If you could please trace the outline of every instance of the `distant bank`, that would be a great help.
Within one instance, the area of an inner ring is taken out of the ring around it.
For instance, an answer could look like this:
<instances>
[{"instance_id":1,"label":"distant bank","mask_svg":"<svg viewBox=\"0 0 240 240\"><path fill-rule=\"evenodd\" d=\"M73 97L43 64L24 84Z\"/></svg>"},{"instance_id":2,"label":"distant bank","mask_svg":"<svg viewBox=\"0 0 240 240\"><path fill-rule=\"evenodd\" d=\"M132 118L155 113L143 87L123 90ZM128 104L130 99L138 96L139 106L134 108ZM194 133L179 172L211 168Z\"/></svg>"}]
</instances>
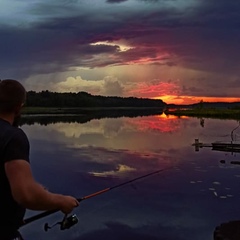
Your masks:
<instances>
[{"instance_id":1,"label":"distant bank","mask_svg":"<svg viewBox=\"0 0 240 240\"><path fill-rule=\"evenodd\" d=\"M165 114L169 115L168 114L177 116L181 117L182 116L203 117L208 118L216 118L229 119L233 119L240 120L240 102L234 102L230 103L226 102L200 102L200 103L189 105L179 105L169 104L167 105L165 111L164 109Z\"/></svg>"},{"instance_id":2,"label":"distant bank","mask_svg":"<svg viewBox=\"0 0 240 240\"><path fill-rule=\"evenodd\" d=\"M163 112L168 115L169 114L179 116L205 117L212 118L240 119L240 102L229 103L227 102L206 102L200 101L199 103L188 105L183 105L167 104L160 99L154 99L130 97L102 96L91 95L91 94L85 92L71 93L61 93L46 91L39 92L29 91L27 94L27 98L26 105L23 111L23 114L28 115L34 115L38 114L45 115L53 114L56 115L67 114L90 115L100 117L139 116L159 114Z\"/></svg>"}]
</instances>

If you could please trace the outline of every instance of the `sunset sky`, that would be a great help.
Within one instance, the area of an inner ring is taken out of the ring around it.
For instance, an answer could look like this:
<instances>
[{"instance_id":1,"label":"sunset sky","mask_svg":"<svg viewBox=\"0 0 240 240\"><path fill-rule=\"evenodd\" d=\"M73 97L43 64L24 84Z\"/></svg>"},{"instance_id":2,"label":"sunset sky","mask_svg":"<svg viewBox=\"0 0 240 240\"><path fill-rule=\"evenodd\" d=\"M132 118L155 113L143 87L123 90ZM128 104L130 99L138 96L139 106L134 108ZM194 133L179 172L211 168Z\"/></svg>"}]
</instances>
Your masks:
<instances>
[{"instance_id":1,"label":"sunset sky","mask_svg":"<svg viewBox=\"0 0 240 240\"><path fill-rule=\"evenodd\" d=\"M159 98L167 103L188 104L203 101L240 101L240 1L218 0L20 0L1 0L0 5L0 79L12 78L20 80L28 90L33 90L37 91L46 90L61 92L74 92L85 91L95 95L152 98Z\"/></svg>"}]
</instances>

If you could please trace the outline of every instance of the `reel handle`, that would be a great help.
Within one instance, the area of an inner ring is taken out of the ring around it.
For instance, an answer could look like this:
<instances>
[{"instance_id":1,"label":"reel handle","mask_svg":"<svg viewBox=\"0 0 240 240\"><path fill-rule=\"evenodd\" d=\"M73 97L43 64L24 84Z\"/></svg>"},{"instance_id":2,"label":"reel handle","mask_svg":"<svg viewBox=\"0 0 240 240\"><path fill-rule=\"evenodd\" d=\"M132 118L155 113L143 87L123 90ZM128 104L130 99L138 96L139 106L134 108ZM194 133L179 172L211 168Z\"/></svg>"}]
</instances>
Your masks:
<instances>
[{"instance_id":1,"label":"reel handle","mask_svg":"<svg viewBox=\"0 0 240 240\"><path fill-rule=\"evenodd\" d=\"M63 230L69 229L70 228L76 224L78 223L78 219L76 214L74 214L69 216L65 215L62 221L56 223L51 226L50 227L48 223L45 223L44 225L44 229L46 232L57 225L60 225L60 229Z\"/></svg>"}]
</instances>

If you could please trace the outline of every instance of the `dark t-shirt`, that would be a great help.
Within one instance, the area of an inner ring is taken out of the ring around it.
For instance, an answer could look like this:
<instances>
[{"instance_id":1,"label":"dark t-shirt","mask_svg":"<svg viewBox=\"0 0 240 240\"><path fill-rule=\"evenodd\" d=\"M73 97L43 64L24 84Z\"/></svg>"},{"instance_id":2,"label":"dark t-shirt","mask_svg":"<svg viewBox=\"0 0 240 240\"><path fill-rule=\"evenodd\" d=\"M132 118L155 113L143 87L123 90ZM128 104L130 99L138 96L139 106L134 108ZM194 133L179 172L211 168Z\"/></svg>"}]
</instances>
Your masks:
<instances>
[{"instance_id":1,"label":"dark t-shirt","mask_svg":"<svg viewBox=\"0 0 240 240\"><path fill-rule=\"evenodd\" d=\"M20 128L14 127L11 124L4 120L0 119L0 198L1 202L0 207L0 236L2 232L14 231L19 228L25 213L25 209L16 202L13 198L11 192L10 186L8 180L6 176L4 164L9 161L14 160L20 159L25 160L29 162L29 142L27 137L23 131Z\"/></svg>"}]
</instances>

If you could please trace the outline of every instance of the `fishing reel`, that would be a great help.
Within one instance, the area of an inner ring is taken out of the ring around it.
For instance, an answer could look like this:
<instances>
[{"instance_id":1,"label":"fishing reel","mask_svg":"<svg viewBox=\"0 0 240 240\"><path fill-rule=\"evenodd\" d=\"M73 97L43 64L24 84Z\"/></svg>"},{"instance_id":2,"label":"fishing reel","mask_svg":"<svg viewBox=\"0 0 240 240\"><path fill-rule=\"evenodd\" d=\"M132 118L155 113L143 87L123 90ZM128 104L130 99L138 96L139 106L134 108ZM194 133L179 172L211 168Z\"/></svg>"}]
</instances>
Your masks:
<instances>
[{"instance_id":1,"label":"fishing reel","mask_svg":"<svg viewBox=\"0 0 240 240\"><path fill-rule=\"evenodd\" d=\"M78 223L78 219L76 215L77 214L74 214L70 216L65 215L62 221L56 223L51 226L50 227L48 223L45 223L44 228L44 229L46 232L50 229L57 225L60 225L60 230L65 230L70 228L76 224Z\"/></svg>"}]
</instances>

